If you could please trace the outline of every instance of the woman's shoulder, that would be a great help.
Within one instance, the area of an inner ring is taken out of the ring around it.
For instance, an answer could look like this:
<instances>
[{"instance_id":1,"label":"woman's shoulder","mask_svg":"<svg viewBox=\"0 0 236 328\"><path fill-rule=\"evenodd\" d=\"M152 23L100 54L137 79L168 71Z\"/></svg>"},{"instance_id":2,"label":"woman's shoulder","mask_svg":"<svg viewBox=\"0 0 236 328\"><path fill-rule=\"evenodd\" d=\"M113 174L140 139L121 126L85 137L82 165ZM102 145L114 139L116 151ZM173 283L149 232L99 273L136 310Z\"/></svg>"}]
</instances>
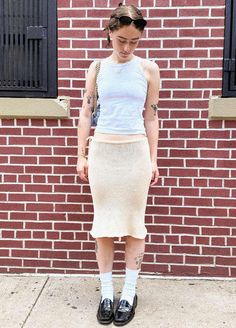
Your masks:
<instances>
[{"instance_id":1,"label":"woman's shoulder","mask_svg":"<svg viewBox=\"0 0 236 328\"><path fill-rule=\"evenodd\" d=\"M151 74L152 71L153 73L157 71L159 71L159 67L157 63L154 60L146 59L139 57L141 59L141 63L144 69L148 70Z\"/></svg>"}]
</instances>

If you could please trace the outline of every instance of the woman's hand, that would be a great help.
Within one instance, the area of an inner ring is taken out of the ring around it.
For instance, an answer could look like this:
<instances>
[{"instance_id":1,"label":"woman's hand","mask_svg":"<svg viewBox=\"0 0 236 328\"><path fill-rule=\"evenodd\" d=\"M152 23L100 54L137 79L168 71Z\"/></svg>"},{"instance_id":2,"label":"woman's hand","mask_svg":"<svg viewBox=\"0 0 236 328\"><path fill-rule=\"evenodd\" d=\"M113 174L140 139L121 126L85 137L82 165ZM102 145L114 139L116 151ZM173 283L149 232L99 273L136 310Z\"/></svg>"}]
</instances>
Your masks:
<instances>
[{"instance_id":1,"label":"woman's hand","mask_svg":"<svg viewBox=\"0 0 236 328\"><path fill-rule=\"evenodd\" d=\"M154 162L152 162L152 171L151 186L152 186L156 184L158 180L159 176L159 172L156 161Z\"/></svg>"},{"instance_id":2,"label":"woman's hand","mask_svg":"<svg viewBox=\"0 0 236 328\"><path fill-rule=\"evenodd\" d=\"M77 166L77 172L81 180L82 180L86 182L88 182L88 162L86 158L81 156L78 157Z\"/></svg>"}]
</instances>

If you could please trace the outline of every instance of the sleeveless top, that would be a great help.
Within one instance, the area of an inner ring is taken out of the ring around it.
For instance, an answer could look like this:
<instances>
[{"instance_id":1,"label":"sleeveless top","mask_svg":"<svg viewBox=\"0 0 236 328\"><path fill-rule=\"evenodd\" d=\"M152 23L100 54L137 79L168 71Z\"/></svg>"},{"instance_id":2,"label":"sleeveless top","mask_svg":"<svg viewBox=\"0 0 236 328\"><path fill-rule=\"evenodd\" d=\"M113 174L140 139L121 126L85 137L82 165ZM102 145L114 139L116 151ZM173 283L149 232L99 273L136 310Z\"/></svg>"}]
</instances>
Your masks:
<instances>
[{"instance_id":1,"label":"sleeveless top","mask_svg":"<svg viewBox=\"0 0 236 328\"><path fill-rule=\"evenodd\" d=\"M128 62L117 64L111 58L107 58L101 61L100 71L97 77L97 81L100 109L100 114L97 125L95 130L96 132L112 134L146 134L144 126L143 112L147 94L147 80L142 69L140 57L135 56Z\"/></svg>"}]
</instances>

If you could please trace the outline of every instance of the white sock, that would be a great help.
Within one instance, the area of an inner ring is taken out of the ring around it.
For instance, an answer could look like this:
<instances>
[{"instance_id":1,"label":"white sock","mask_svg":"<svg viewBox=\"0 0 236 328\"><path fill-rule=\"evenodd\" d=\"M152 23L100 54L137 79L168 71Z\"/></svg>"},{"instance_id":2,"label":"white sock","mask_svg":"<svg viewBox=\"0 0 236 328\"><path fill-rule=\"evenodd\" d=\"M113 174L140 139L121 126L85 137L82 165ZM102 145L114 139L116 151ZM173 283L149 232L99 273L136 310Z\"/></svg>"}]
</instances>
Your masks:
<instances>
[{"instance_id":1,"label":"white sock","mask_svg":"<svg viewBox=\"0 0 236 328\"><path fill-rule=\"evenodd\" d=\"M130 304L131 305L133 304L133 300L136 293L136 288L137 280L140 270L131 270L127 268L126 269L125 282L122 293L121 300L127 300Z\"/></svg>"},{"instance_id":2,"label":"white sock","mask_svg":"<svg viewBox=\"0 0 236 328\"><path fill-rule=\"evenodd\" d=\"M102 302L105 298L109 298L113 303L113 297L114 299L113 292L112 276L112 272L108 272L106 273L102 273L100 274L101 288Z\"/></svg>"}]
</instances>

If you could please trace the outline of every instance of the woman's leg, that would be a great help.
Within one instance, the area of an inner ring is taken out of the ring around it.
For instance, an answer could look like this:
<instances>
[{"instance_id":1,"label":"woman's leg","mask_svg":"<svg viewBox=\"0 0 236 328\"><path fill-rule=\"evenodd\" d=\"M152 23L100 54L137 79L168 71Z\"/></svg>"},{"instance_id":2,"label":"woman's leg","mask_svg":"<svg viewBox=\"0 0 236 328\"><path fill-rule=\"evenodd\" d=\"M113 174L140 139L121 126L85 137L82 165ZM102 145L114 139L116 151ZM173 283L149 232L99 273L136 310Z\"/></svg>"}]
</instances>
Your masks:
<instances>
[{"instance_id":1,"label":"woman's leg","mask_svg":"<svg viewBox=\"0 0 236 328\"><path fill-rule=\"evenodd\" d=\"M121 299L124 299L128 301L131 305L133 304L133 300L136 293L136 285L138 276L140 271L145 249L145 239L138 239L130 236L126 236L126 247L125 251L126 267L126 272L124 288L123 289Z\"/></svg>"},{"instance_id":2,"label":"woman's leg","mask_svg":"<svg viewBox=\"0 0 236 328\"><path fill-rule=\"evenodd\" d=\"M96 256L100 273L101 289L102 300L106 298L108 298L113 301L113 294L112 275L112 271L114 256L114 239L112 238L107 238L103 237L105 238L97 238L96 241Z\"/></svg>"}]
</instances>

